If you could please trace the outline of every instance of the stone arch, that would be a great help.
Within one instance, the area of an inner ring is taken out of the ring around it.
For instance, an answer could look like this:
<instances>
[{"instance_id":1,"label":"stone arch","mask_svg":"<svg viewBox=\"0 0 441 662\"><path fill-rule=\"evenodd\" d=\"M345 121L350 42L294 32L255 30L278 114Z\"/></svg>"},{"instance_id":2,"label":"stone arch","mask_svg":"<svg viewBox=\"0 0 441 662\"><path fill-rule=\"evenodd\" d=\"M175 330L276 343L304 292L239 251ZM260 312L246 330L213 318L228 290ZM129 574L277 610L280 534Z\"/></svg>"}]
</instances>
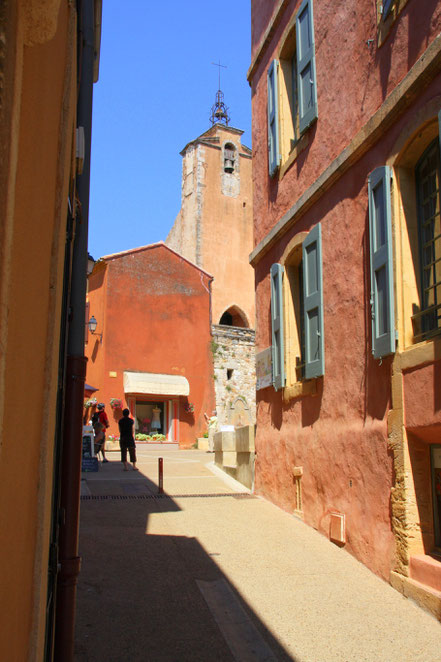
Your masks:
<instances>
[{"instance_id":1,"label":"stone arch","mask_svg":"<svg viewBox=\"0 0 441 662\"><path fill-rule=\"evenodd\" d=\"M236 163L237 159L237 149L233 143L225 143L224 148L224 171L227 173L233 173L238 165Z\"/></svg>"},{"instance_id":2,"label":"stone arch","mask_svg":"<svg viewBox=\"0 0 441 662\"><path fill-rule=\"evenodd\" d=\"M241 328L249 328L249 323L247 317L245 313L241 308L236 305L232 305L221 314L219 321L219 325L228 326L233 326Z\"/></svg>"},{"instance_id":3,"label":"stone arch","mask_svg":"<svg viewBox=\"0 0 441 662\"><path fill-rule=\"evenodd\" d=\"M244 396L238 396L232 400L227 409L227 425L233 425L236 427L240 427L253 424L253 417L248 402Z\"/></svg>"}]
</instances>

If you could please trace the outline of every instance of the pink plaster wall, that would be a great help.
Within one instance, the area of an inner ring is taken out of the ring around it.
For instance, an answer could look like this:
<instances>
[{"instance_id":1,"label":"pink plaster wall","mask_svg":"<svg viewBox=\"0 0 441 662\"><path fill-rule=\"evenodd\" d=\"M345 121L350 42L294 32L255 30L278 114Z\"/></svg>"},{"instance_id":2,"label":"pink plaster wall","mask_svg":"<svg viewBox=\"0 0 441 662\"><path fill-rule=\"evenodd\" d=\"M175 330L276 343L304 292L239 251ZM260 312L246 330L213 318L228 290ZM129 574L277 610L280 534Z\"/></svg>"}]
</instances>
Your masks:
<instances>
[{"instance_id":1,"label":"pink plaster wall","mask_svg":"<svg viewBox=\"0 0 441 662\"><path fill-rule=\"evenodd\" d=\"M271 344L269 270L272 263L278 261L289 239L298 232L310 229L320 219L322 226L325 349L325 377L317 380L317 395L293 399L287 404L283 402L281 393L269 388L257 392L257 417L255 487L258 492L290 512L295 508L295 494L292 470L294 466L303 466L302 488L304 520L325 535L329 536L330 512L335 511L346 514L347 549L369 567L383 577L388 578L394 550L390 516L390 490L393 485L393 465L387 442L387 415L391 405L390 381L391 359L384 359L381 365L371 355L370 320L361 302L369 300L369 277L367 265L367 197L365 173L366 163L347 174L280 242L256 267L257 345L261 349Z\"/></svg>"},{"instance_id":2,"label":"pink plaster wall","mask_svg":"<svg viewBox=\"0 0 441 662\"><path fill-rule=\"evenodd\" d=\"M271 345L269 270L272 263L279 261L291 237L321 222L322 230L325 345L325 376L317 380L317 394L283 401L282 394L271 387L257 391L257 418L255 484L256 491L291 513L296 506L293 467L303 466L302 492L304 520L328 537L332 510L346 514L346 548L376 573L388 580L396 547L392 530L390 496L394 481L393 457L388 445L387 417L391 407L391 357L376 362L371 355L371 338L367 176L376 167L386 163L415 113L440 93L441 81L439 74L378 141L296 222L256 264L256 345L259 350ZM376 46L377 31L374 0L350 1L323 0L314 4L314 16L319 120L308 130L308 144L281 178L268 176L267 121L267 68L278 55L282 34L301 1L288 2L266 50L251 76L253 124L253 165L255 246L259 243L364 126L441 30L441 2L432 0L426 5L409 1L381 47ZM264 32L275 4L255 0L252 4L253 50ZM434 373L429 370L418 377L418 389L427 389L433 420L440 420ZM420 396L412 404L406 400L406 420L418 425L426 414L419 414ZM417 376L404 375L409 384Z\"/></svg>"},{"instance_id":3,"label":"pink plaster wall","mask_svg":"<svg viewBox=\"0 0 441 662\"><path fill-rule=\"evenodd\" d=\"M179 442L182 447L190 447L205 430L206 426L203 414L214 408L214 396L210 322L210 299L209 288L211 278L163 245L154 245L143 250L137 250L106 259L106 265L98 264L89 279L90 315L95 315L98 322L97 331L103 331L103 344L89 335L86 351L88 359L87 382L99 388L96 398L105 403L111 426L108 432L117 434L117 419L110 408L110 398L117 397L124 399L123 371L138 371L182 375L188 379L190 386L188 401L196 405L194 414L185 413L183 406L187 399L181 397ZM117 377L110 377L109 372L117 372Z\"/></svg>"},{"instance_id":4,"label":"pink plaster wall","mask_svg":"<svg viewBox=\"0 0 441 662\"><path fill-rule=\"evenodd\" d=\"M437 361L428 365L404 372L403 376L405 411L405 424L407 429L411 430L421 438L430 443L440 443L441 435L441 361Z\"/></svg>"},{"instance_id":5,"label":"pink plaster wall","mask_svg":"<svg viewBox=\"0 0 441 662\"><path fill-rule=\"evenodd\" d=\"M301 4L299 0L289 4L251 80L253 124L253 161L255 240L256 245L301 195L350 142L357 132L362 128L441 30L441 4L436 0L428 0L423 9L419 2L409 2L400 14L384 44L378 49L375 43L377 35L373 0L351 1L322 0L314 3L315 46L319 121L309 130L309 144L281 181L268 177L267 136L267 69L272 60L278 57L279 42L292 15L291 8L296 11ZM252 24L265 23L268 10L262 9L259 2L252 2ZM374 39L374 44L367 46L367 39Z\"/></svg>"}]
</instances>

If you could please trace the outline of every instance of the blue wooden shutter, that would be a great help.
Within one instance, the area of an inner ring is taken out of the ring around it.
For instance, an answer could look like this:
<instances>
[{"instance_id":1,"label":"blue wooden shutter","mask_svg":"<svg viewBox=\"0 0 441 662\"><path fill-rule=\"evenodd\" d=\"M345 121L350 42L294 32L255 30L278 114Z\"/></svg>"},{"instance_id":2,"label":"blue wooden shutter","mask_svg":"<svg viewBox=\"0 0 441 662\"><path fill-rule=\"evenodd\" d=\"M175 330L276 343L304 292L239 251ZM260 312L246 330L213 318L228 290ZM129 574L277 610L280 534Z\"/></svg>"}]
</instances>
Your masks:
<instances>
[{"instance_id":1,"label":"blue wooden shutter","mask_svg":"<svg viewBox=\"0 0 441 662\"><path fill-rule=\"evenodd\" d=\"M270 273L271 277L271 315L272 337L272 377L275 390L282 388L285 384L284 347L283 291L282 290L284 267L277 263L272 265Z\"/></svg>"},{"instance_id":2,"label":"blue wooden shutter","mask_svg":"<svg viewBox=\"0 0 441 662\"><path fill-rule=\"evenodd\" d=\"M309 233L303 243L302 249L303 257L304 329L305 343L305 378L308 379L324 375L325 371L324 352L323 292L322 265L321 225L319 222Z\"/></svg>"},{"instance_id":3,"label":"blue wooden shutter","mask_svg":"<svg viewBox=\"0 0 441 662\"><path fill-rule=\"evenodd\" d=\"M376 359L395 352L395 329L392 236L390 182L391 174L389 166L381 166L370 173L368 180L369 211L371 291L372 339L372 353Z\"/></svg>"},{"instance_id":4,"label":"blue wooden shutter","mask_svg":"<svg viewBox=\"0 0 441 662\"><path fill-rule=\"evenodd\" d=\"M278 111L278 81L277 77L278 69L278 61L274 59L268 71L267 77L268 91L268 146L269 172L270 176L274 175L280 163L279 144Z\"/></svg>"},{"instance_id":5,"label":"blue wooden shutter","mask_svg":"<svg viewBox=\"0 0 441 662\"><path fill-rule=\"evenodd\" d=\"M318 116L315 61L314 29L313 22L313 11L312 0L304 0L297 15L296 22L296 44L297 66L297 85L299 120L299 126L300 134L302 134Z\"/></svg>"},{"instance_id":6,"label":"blue wooden shutter","mask_svg":"<svg viewBox=\"0 0 441 662\"><path fill-rule=\"evenodd\" d=\"M390 12L394 0L382 0L382 16L383 20L387 17Z\"/></svg>"}]
</instances>

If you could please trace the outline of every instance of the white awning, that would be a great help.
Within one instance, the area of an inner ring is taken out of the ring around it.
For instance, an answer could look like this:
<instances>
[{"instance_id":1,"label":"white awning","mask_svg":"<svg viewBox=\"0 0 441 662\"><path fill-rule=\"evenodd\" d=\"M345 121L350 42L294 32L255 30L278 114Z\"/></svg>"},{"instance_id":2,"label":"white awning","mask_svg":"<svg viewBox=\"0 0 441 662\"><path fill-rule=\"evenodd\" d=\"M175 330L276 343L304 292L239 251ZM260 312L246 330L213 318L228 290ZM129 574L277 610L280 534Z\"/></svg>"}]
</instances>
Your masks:
<instances>
[{"instance_id":1,"label":"white awning","mask_svg":"<svg viewBox=\"0 0 441 662\"><path fill-rule=\"evenodd\" d=\"M124 371L123 381L125 394L153 394L157 395L188 396L190 392L188 380L184 376L139 372L130 372Z\"/></svg>"}]
</instances>

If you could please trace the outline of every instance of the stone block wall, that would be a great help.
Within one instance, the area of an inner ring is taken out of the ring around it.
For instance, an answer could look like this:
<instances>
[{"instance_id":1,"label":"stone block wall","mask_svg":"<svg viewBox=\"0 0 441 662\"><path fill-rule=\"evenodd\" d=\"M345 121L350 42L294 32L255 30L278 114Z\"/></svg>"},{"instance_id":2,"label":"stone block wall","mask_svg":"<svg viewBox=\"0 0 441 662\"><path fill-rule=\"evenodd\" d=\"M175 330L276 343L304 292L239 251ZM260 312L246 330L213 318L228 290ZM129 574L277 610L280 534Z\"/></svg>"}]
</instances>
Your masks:
<instances>
[{"instance_id":1,"label":"stone block wall","mask_svg":"<svg viewBox=\"0 0 441 662\"><path fill-rule=\"evenodd\" d=\"M212 325L212 344L214 371L215 399L219 426L226 425L233 425L237 427L245 425L254 425L256 418L256 382L255 359L255 332L251 329L228 326Z\"/></svg>"},{"instance_id":2,"label":"stone block wall","mask_svg":"<svg viewBox=\"0 0 441 662\"><path fill-rule=\"evenodd\" d=\"M253 491L254 481L254 471L255 453L254 440L255 434L254 425L248 425L229 431L221 431L214 434L214 442L215 464L226 473L249 489Z\"/></svg>"}]
</instances>

